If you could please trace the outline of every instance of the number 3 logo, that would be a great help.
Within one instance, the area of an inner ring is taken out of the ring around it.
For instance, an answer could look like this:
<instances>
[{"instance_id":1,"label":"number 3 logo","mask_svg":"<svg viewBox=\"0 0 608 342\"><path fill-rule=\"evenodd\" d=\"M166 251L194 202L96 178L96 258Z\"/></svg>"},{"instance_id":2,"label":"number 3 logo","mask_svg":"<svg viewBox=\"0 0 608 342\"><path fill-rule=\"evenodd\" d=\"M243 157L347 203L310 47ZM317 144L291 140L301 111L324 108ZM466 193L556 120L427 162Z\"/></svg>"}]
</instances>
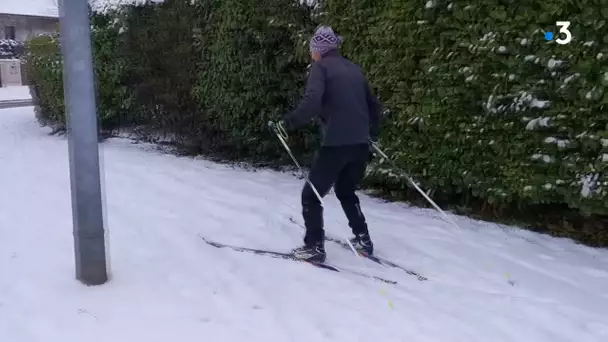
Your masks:
<instances>
[{"instance_id":1,"label":"number 3 logo","mask_svg":"<svg viewBox=\"0 0 608 342\"><path fill-rule=\"evenodd\" d=\"M568 21L556 21L556 26L560 27L559 32L566 35L566 38L564 39L559 38L555 40L557 44L563 45L568 44L572 39L572 35L570 31L568 29L571 23Z\"/></svg>"}]
</instances>

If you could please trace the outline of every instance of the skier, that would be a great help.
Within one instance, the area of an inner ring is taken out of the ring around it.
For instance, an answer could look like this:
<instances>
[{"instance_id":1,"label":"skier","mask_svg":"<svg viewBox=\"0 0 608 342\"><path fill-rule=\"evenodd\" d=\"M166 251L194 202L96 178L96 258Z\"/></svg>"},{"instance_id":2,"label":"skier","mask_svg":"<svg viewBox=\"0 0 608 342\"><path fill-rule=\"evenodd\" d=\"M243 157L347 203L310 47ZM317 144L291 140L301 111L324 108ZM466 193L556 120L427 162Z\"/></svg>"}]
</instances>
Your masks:
<instances>
[{"instance_id":1,"label":"skier","mask_svg":"<svg viewBox=\"0 0 608 342\"><path fill-rule=\"evenodd\" d=\"M310 54L313 61L311 66L304 97L294 111L283 118L278 124L288 131L294 130L306 124L316 116L321 121L323 140L309 174L309 179L320 196L324 197L333 186L354 235L350 241L359 252L373 254L373 247L366 221L361 209L359 200L354 191L364 176L370 157L370 141L377 141L380 127L381 103L371 92L367 79L360 67L340 55L339 46L342 40L329 26L319 26L310 41ZM303 246L293 250L294 256L299 259L316 262L324 262L326 257L324 245L323 209L320 201L311 186L306 182L301 193L302 213L306 228Z\"/></svg>"}]
</instances>

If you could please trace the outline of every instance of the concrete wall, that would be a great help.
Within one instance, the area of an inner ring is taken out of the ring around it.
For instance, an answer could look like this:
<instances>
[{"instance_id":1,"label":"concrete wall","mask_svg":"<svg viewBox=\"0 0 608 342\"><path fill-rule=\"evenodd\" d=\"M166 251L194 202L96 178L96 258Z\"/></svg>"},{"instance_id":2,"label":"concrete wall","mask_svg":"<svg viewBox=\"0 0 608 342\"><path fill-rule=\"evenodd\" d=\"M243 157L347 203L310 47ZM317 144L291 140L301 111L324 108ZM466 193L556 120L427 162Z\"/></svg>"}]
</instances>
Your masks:
<instances>
[{"instance_id":1,"label":"concrete wall","mask_svg":"<svg viewBox=\"0 0 608 342\"><path fill-rule=\"evenodd\" d=\"M8 26L14 26L15 30L16 40L25 41L30 38L37 36L44 33L51 33L59 30L57 18L47 18L23 16L0 14L0 39L6 38L5 33L6 35L5 28Z\"/></svg>"},{"instance_id":2,"label":"concrete wall","mask_svg":"<svg viewBox=\"0 0 608 342\"><path fill-rule=\"evenodd\" d=\"M18 86L23 85L23 80L22 65L20 60L16 59L0 59L0 84L2 87L13 86Z\"/></svg>"}]
</instances>

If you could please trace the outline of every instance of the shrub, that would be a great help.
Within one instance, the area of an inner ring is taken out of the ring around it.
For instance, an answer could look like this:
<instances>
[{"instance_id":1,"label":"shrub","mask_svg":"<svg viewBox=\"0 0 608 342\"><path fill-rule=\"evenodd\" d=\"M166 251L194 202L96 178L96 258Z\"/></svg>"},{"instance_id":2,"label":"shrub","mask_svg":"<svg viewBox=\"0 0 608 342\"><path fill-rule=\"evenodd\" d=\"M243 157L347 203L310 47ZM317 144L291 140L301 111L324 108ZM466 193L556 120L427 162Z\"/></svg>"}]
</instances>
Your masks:
<instances>
[{"instance_id":1,"label":"shrub","mask_svg":"<svg viewBox=\"0 0 608 342\"><path fill-rule=\"evenodd\" d=\"M34 38L26 43L26 47L27 53L25 57L27 64L29 82L32 90L32 98L36 107L36 112L37 118L41 123L54 126L57 130L61 130L65 129L65 116L62 71L62 58L57 36L49 35Z\"/></svg>"},{"instance_id":2,"label":"shrub","mask_svg":"<svg viewBox=\"0 0 608 342\"><path fill-rule=\"evenodd\" d=\"M22 56L24 49L24 44L23 42L10 39L0 39L0 59L14 59L14 58L18 59Z\"/></svg>"},{"instance_id":3,"label":"shrub","mask_svg":"<svg viewBox=\"0 0 608 342\"><path fill-rule=\"evenodd\" d=\"M117 38L119 29L112 25L112 19L107 15L93 15L92 20L92 46L94 54L94 69L96 80L96 91L101 130L110 130L124 124L129 115L131 91L124 85L125 71L125 62L118 54L120 42ZM63 76L63 63L58 34L38 36L27 42L25 59L34 102L37 106L37 117L42 123L53 126L56 131L66 131Z\"/></svg>"},{"instance_id":4,"label":"shrub","mask_svg":"<svg viewBox=\"0 0 608 342\"><path fill-rule=\"evenodd\" d=\"M506 0L462 1L430 0L426 2L395 0L325 0L310 8L298 1L208 0L185 1L169 0L163 3L123 7L106 13L93 15L95 61L102 126L108 129L141 124L147 128L146 134L169 133L193 152L215 153L229 158L289 162L277 141L267 130L266 123L293 109L303 90L307 64L306 43L315 26L322 22L332 25L346 39L343 50L347 56L364 67L376 91L388 109L381 142L398 166L422 183L440 203L456 204L476 212L491 212L495 216L516 215L534 226L593 244L608 244L608 182L605 177L608 163L608 125L606 88L608 84L608 13L600 0L587 0L576 5L553 0L542 2ZM41 116L49 122L64 122L60 64L56 38L36 38L28 46L32 80L39 97ZM398 195L411 192L405 178L385 164L373 164L367 184ZM568 46L544 41L543 29L554 30L557 20L569 20L574 38ZM296 153L309 161L317 135L313 127L301 132L290 141Z\"/></svg>"},{"instance_id":5,"label":"shrub","mask_svg":"<svg viewBox=\"0 0 608 342\"><path fill-rule=\"evenodd\" d=\"M92 42L94 69L96 80L96 90L98 110L101 130L110 131L128 125L135 124L132 113L133 109L133 92L128 83L128 60L121 52L124 45L120 35L121 29L114 18L120 13L93 13L91 17L92 29Z\"/></svg>"},{"instance_id":6,"label":"shrub","mask_svg":"<svg viewBox=\"0 0 608 342\"><path fill-rule=\"evenodd\" d=\"M128 123L134 123L145 126L150 134L161 132L171 133L182 143L190 141L198 135L203 118L192 96L192 90L196 81L197 59L193 28L196 24L196 17L190 2L178 1L167 1L163 3L146 6L130 6L123 10L119 21L121 29L120 39L123 45L118 50L127 63L125 79L132 96L132 108L129 114Z\"/></svg>"},{"instance_id":7,"label":"shrub","mask_svg":"<svg viewBox=\"0 0 608 342\"><path fill-rule=\"evenodd\" d=\"M207 141L213 149L227 151L234 157L255 157L259 159L270 159L284 156L275 138L268 133L267 122L278 118L291 109L301 95L305 80L303 73L307 64L295 53L302 44L303 38L314 26L311 21L309 8L294 2L279 0L268 0L262 4L253 0L200 1L198 6L205 6L206 15L202 17L201 62L199 70L199 80L194 90L200 107L206 113ZM310 134L303 132L294 141L296 150L309 151L306 147L311 143Z\"/></svg>"},{"instance_id":8,"label":"shrub","mask_svg":"<svg viewBox=\"0 0 608 342\"><path fill-rule=\"evenodd\" d=\"M608 182L604 176L608 170L608 127L606 87L608 83L608 27L605 10L599 0L567 5L557 0L545 2L497 1L428 1L424 7L418 2L394 0L364 1L330 0L321 9L325 21L335 26L345 38L345 52L365 67L390 112L381 141L400 166L408 170L439 198L447 199L459 195L467 206L479 198L499 209L512 207L531 208L541 205L564 205L562 209L573 208L583 214L608 214ZM543 29L555 29L555 21L570 20L574 39L568 46L544 41ZM404 178L389 177L396 172L378 165L371 176L389 189L402 189L406 186Z\"/></svg>"}]
</instances>

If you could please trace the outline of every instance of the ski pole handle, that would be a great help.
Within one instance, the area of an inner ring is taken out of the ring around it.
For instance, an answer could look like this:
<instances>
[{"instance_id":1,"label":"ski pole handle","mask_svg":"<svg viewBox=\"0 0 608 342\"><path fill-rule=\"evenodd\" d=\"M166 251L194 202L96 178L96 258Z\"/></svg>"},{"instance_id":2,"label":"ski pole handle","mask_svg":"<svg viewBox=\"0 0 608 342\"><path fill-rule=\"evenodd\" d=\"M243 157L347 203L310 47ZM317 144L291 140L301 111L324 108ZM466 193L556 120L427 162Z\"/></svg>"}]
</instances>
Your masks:
<instances>
[{"instance_id":1,"label":"ski pole handle","mask_svg":"<svg viewBox=\"0 0 608 342\"><path fill-rule=\"evenodd\" d=\"M288 134L280 121L278 124L272 121L269 121L268 125L274 132L276 134L285 140L288 140Z\"/></svg>"}]
</instances>

